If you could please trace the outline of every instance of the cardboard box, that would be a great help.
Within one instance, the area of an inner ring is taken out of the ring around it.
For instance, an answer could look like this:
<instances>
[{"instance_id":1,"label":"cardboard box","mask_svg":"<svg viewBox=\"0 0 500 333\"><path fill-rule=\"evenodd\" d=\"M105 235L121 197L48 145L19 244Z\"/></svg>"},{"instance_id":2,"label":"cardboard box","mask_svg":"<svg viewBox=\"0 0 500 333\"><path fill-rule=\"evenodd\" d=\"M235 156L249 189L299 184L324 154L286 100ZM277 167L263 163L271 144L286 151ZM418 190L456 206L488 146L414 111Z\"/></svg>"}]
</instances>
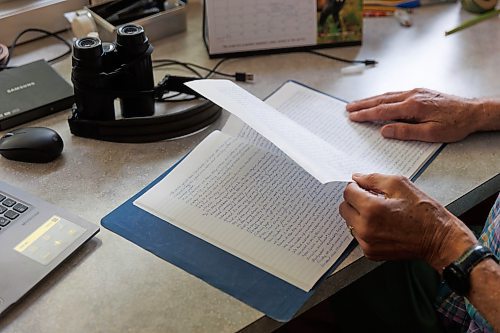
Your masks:
<instances>
[{"instance_id":1,"label":"cardboard box","mask_svg":"<svg viewBox=\"0 0 500 333\"><path fill-rule=\"evenodd\" d=\"M131 23L139 25L143 27L150 41L157 40L186 30L186 6L185 2L178 0L170 0L165 10L156 14L132 21L126 23ZM96 24L101 41L114 41L116 37L116 31L118 27L110 23L99 14L106 5L113 1L109 1L93 6L86 7Z\"/></svg>"}]
</instances>

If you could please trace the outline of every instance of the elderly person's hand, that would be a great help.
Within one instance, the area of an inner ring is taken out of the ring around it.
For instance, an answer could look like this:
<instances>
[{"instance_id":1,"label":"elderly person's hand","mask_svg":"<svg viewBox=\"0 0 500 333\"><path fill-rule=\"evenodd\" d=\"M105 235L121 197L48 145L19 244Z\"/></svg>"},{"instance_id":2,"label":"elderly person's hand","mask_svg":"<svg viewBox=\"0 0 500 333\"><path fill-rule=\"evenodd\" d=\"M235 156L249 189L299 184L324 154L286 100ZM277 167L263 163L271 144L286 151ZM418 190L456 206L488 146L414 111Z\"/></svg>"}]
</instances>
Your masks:
<instances>
[{"instance_id":1,"label":"elderly person's hand","mask_svg":"<svg viewBox=\"0 0 500 333\"><path fill-rule=\"evenodd\" d=\"M472 232L457 218L434 200L419 190L406 178L399 176L390 176L378 174L363 175L355 174L353 178L354 182L348 185L344 193L344 201L340 206L340 213L353 232L367 258L374 260L414 259L424 259L439 272L446 266L461 256L465 250L477 242Z\"/></svg>"},{"instance_id":2,"label":"elderly person's hand","mask_svg":"<svg viewBox=\"0 0 500 333\"><path fill-rule=\"evenodd\" d=\"M432 142L452 142L461 140L473 132L487 130L498 129L499 124L498 113L498 101L492 101L481 99L469 99L445 94L427 89L420 88L409 91L388 93L349 103L346 108L352 121L360 122L373 121L394 121L381 127L381 132L384 137L405 140L414 140Z\"/></svg>"}]
</instances>

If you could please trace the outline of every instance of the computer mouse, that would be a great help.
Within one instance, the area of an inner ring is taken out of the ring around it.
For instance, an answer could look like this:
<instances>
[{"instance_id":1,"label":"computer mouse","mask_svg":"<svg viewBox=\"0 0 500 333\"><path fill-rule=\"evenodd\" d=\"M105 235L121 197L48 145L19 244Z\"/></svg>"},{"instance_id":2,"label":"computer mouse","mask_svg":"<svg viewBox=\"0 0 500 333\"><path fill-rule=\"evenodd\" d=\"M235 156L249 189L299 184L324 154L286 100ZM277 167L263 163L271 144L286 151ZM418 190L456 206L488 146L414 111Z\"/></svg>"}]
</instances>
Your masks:
<instances>
[{"instance_id":1,"label":"computer mouse","mask_svg":"<svg viewBox=\"0 0 500 333\"><path fill-rule=\"evenodd\" d=\"M44 163L52 161L60 155L63 149L63 143L62 139L57 132L49 128L41 127L28 127L26 128L19 128L5 134L0 140L0 153L3 157L11 160L34 163Z\"/></svg>"}]
</instances>

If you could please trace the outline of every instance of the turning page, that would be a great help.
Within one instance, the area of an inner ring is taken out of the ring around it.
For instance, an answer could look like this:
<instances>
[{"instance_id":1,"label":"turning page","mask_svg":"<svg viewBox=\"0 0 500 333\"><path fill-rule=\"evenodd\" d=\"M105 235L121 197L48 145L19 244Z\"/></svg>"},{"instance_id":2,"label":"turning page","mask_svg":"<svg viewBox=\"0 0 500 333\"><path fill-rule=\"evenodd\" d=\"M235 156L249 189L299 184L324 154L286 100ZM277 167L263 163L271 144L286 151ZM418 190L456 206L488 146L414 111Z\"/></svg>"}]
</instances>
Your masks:
<instances>
[{"instance_id":1,"label":"turning page","mask_svg":"<svg viewBox=\"0 0 500 333\"><path fill-rule=\"evenodd\" d=\"M230 112L248 125L225 129L224 131L244 139L262 148L282 151L322 183L337 181L350 181L353 173L370 173L401 174L411 178L422 166L439 148L441 144L384 139L379 132L379 125L368 123L355 123L349 120L345 109L346 103L337 99L292 81L287 82L264 102L228 80L198 80L189 82L187 85ZM230 120L229 127L234 127L234 120Z\"/></svg>"},{"instance_id":2,"label":"turning page","mask_svg":"<svg viewBox=\"0 0 500 333\"><path fill-rule=\"evenodd\" d=\"M286 117L259 99L238 86L229 80L195 80L185 84L191 88L241 119L256 131L274 144L298 164L322 183L326 183L334 181L351 181L351 174L348 170L360 169L362 163L354 159L348 154L342 152L299 124Z\"/></svg>"},{"instance_id":3,"label":"turning page","mask_svg":"<svg viewBox=\"0 0 500 333\"><path fill-rule=\"evenodd\" d=\"M290 159L260 149L215 130L200 144L166 177L133 203L137 206L166 221L306 291L310 290L320 278L335 262L346 249L352 238L343 220L337 212L346 183L321 184Z\"/></svg>"}]
</instances>

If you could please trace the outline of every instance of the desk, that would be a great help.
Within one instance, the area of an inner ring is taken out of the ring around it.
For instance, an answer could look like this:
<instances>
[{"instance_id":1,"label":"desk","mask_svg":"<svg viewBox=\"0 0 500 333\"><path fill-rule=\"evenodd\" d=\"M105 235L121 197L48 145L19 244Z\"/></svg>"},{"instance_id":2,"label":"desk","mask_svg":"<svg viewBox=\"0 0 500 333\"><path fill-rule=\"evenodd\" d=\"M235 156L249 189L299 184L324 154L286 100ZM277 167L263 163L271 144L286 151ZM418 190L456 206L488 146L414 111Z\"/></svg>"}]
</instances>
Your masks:
<instances>
[{"instance_id":1,"label":"desk","mask_svg":"<svg viewBox=\"0 0 500 333\"><path fill-rule=\"evenodd\" d=\"M0 320L0 332L201 332L270 331L279 325L262 314L103 228L99 234L38 286ZM500 52L500 20L494 19L445 38L444 32L469 16L457 4L416 9L413 28L401 28L393 18L366 19L363 46L324 50L329 54L351 58L374 58L381 63L360 75L342 76L339 70L345 65L306 53L283 54L236 59L227 62L221 69L228 72L245 71L255 73L256 82L242 86L262 99L285 80L293 79L347 100L352 100L391 90L399 90L422 86L464 96L500 96L500 80L498 76L498 56ZM70 210L97 224L101 218L157 177L214 129L219 127L227 115L207 130L188 137L170 141L145 144L121 144L95 141L72 136L67 125L68 111L37 120L27 125L51 127L60 133L65 143L65 149L61 158L50 164L32 165L0 159L0 178ZM416 182L419 187L459 214L500 188L500 133L483 133L472 136L461 143L447 145L445 149ZM209 60L201 39L201 6L199 1L189 1L188 31L155 43L154 58L166 57L212 66L217 60ZM310 307L377 266L363 258L356 260L356 252L349 266L328 279L304 308ZM39 56L35 49L42 46L47 58L60 53L59 46L48 41L41 41L18 48L12 64L33 60ZM70 76L70 59L66 59L53 66L69 81ZM155 80L159 80L165 72L157 72Z\"/></svg>"}]
</instances>

